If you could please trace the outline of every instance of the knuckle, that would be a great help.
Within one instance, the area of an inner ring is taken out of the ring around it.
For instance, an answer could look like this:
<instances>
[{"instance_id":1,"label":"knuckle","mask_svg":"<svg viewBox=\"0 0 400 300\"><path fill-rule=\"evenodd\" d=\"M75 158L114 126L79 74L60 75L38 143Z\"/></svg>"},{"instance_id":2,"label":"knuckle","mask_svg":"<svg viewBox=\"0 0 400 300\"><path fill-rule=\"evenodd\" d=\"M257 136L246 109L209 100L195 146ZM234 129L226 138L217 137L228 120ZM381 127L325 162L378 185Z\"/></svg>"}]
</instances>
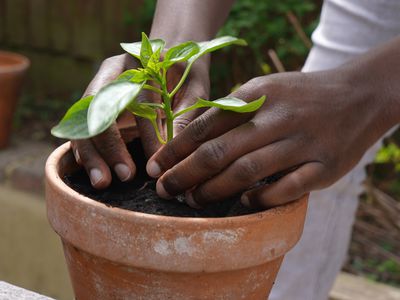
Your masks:
<instances>
[{"instance_id":1,"label":"knuckle","mask_svg":"<svg viewBox=\"0 0 400 300\"><path fill-rule=\"evenodd\" d=\"M118 129L113 127L105 132L94 139L96 147L106 160L110 162L115 162L116 160L120 160L122 155L126 153L126 149Z\"/></svg>"},{"instance_id":2,"label":"knuckle","mask_svg":"<svg viewBox=\"0 0 400 300\"><path fill-rule=\"evenodd\" d=\"M177 129L182 130L184 129L190 124L191 120L187 118L183 117L179 117L174 120L174 125Z\"/></svg>"},{"instance_id":3,"label":"knuckle","mask_svg":"<svg viewBox=\"0 0 400 300\"><path fill-rule=\"evenodd\" d=\"M235 163L234 168L235 170L234 175L236 179L242 182L246 182L251 183L257 179L262 171L262 165L258 162L257 162L252 159L244 157L242 157Z\"/></svg>"},{"instance_id":4,"label":"knuckle","mask_svg":"<svg viewBox=\"0 0 400 300\"><path fill-rule=\"evenodd\" d=\"M198 160L203 162L203 164L206 168L213 169L211 170L219 169L225 157L227 152L227 148L225 144L223 142L219 141L212 141L214 142L209 142L204 144L199 147L197 152L196 152L198 156Z\"/></svg>"},{"instance_id":5,"label":"knuckle","mask_svg":"<svg viewBox=\"0 0 400 300\"><path fill-rule=\"evenodd\" d=\"M113 64L117 61L121 60L122 56L123 55L114 55L116 56L112 56L107 58L102 61L101 66L110 66L108 65Z\"/></svg>"},{"instance_id":6,"label":"knuckle","mask_svg":"<svg viewBox=\"0 0 400 300\"><path fill-rule=\"evenodd\" d=\"M171 142L166 144L164 150L165 148L165 156L162 156L168 160L166 161L172 161L176 162L180 161L180 156L177 150L173 141ZM163 160L164 162L164 159L160 159L159 161L161 164ZM163 166L166 167L168 166Z\"/></svg>"},{"instance_id":7,"label":"knuckle","mask_svg":"<svg viewBox=\"0 0 400 300\"><path fill-rule=\"evenodd\" d=\"M209 128L207 119L202 116L200 116L191 123L189 129L190 127L191 131L190 138L191 138L193 142L201 142L207 137L208 133L208 128Z\"/></svg>"},{"instance_id":8,"label":"knuckle","mask_svg":"<svg viewBox=\"0 0 400 300\"><path fill-rule=\"evenodd\" d=\"M307 185L305 181L302 177L302 176L297 173L299 172L293 172L290 176L290 183L291 187L290 188L291 192L295 195L300 195L298 196L305 194L307 191Z\"/></svg>"}]
</instances>

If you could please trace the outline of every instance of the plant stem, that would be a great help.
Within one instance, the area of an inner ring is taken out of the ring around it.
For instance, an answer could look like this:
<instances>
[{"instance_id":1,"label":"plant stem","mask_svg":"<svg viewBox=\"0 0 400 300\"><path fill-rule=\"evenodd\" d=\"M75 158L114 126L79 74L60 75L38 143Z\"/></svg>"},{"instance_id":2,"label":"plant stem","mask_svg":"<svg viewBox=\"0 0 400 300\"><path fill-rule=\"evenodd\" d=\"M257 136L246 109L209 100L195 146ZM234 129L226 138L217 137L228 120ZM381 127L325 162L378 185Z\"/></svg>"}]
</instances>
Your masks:
<instances>
[{"instance_id":1,"label":"plant stem","mask_svg":"<svg viewBox=\"0 0 400 300\"><path fill-rule=\"evenodd\" d=\"M187 66L180 80L176 86L173 90L169 95L171 98L176 94L183 84L187 77L189 73L194 61L191 61Z\"/></svg>"},{"instance_id":2,"label":"plant stem","mask_svg":"<svg viewBox=\"0 0 400 300\"><path fill-rule=\"evenodd\" d=\"M166 140L167 142L173 139L173 120L174 118L172 108L172 97L168 92L167 88L166 75L166 71L167 70L163 69L161 86L162 90L162 96L164 104L164 108L163 108L166 118L167 135Z\"/></svg>"},{"instance_id":3,"label":"plant stem","mask_svg":"<svg viewBox=\"0 0 400 300\"><path fill-rule=\"evenodd\" d=\"M174 119L173 112L171 108L171 98L168 96L170 95L166 95L163 97L165 106L164 109L165 114L166 118L167 136L167 142L173 139L173 120Z\"/></svg>"}]
</instances>

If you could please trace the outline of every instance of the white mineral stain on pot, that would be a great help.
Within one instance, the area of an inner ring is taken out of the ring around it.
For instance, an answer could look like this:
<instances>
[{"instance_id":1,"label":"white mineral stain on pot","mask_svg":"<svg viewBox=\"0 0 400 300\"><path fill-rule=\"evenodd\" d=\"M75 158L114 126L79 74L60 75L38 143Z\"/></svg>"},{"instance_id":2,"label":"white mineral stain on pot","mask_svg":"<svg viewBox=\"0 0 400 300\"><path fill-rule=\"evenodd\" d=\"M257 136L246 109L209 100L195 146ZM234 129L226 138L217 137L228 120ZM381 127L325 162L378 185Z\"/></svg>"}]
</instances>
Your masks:
<instances>
[{"instance_id":1,"label":"white mineral stain on pot","mask_svg":"<svg viewBox=\"0 0 400 300\"><path fill-rule=\"evenodd\" d=\"M166 256L172 254L172 250L170 248L169 242L163 239L156 242L153 247L154 251L164 256Z\"/></svg>"},{"instance_id":2,"label":"white mineral stain on pot","mask_svg":"<svg viewBox=\"0 0 400 300\"><path fill-rule=\"evenodd\" d=\"M185 254L189 256L193 256L200 251L202 251L209 246L213 247L217 244L228 244L232 245L238 242L243 231L241 228L237 230L217 230L198 232L192 234L186 237L184 236L180 236L174 239L169 241L164 239L160 239L153 244L153 250L157 253L165 256L173 254L178 254L180 255Z\"/></svg>"},{"instance_id":3,"label":"white mineral stain on pot","mask_svg":"<svg viewBox=\"0 0 400 300\"><path fill-rule=\"evenodd\" d=\"M196 249L195 250L195 246L191 245L192 244L189 237L189 241L187 238L179 237L181 238L177 238L174 242L174 247L175 251L179 254L186 254L190 256L191 256Z\"/></svg>"},{"instance_id":4,"label":"white mineral stain on pot","mask_svg":"<svg viewBox=\"0 0 400 300\"><path fill-rule=\"evenodd\" d=\"M223 242L231 244L233 244L237 242L242 232L241 228L237 230L229 230L219 231L217 230L204 232L203 234L203 238L204 242Z\"/></svg>"}]
</instances>

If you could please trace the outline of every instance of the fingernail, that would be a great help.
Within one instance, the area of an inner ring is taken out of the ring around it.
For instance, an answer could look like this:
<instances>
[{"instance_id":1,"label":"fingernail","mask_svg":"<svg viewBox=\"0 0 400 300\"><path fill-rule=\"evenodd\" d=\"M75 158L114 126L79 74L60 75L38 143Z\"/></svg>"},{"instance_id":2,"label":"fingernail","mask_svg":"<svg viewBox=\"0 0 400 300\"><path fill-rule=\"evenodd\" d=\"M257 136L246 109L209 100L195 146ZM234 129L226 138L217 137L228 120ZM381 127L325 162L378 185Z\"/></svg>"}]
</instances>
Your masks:
<instances>
[{"instance_id":1,"label":"fingernail","mask_svg":"<svg viewBox=\"0 0 400 300\"><path fill-rule=\"evenodd\" d=\"M153 160L152 160L148 162L146 168L148 175L152 177L156 177L160 176L161 172L161 169L158 163L157 163Z\"/></svg>"},{"instance_id":2,"label":"fingernail","mask_svg":"<svg viewBox=\"0 0 400 300\"><path fill-rule=\"evenodd\" d=\"M128 166L124 164L120 163L119 163L114 166L114 170L117 175L122 182L124 182L130 179L132 173Z\"/></svg>"},{"instance_id":3,"label":"fingernail","mask_svg":"<svg viewBox=\"0 0 400 300\"><path fill-rule=\"evenodd\" d=\"M250 203L249 199L247 195L244 194L242 195L240 200L243 205L247 207L250 207Z\"/></svg>"},{"instance_id":4,"label":"fingernail","mask_svg":"<svg viewBox=\"0 0 400 300\"><path fill-rule=\"evenodd\" d=\"M157 193L161 198L168 199L169 199L173 197L167 193L163 185L160 181L161 180L158 180L156 185L156 189Z\"/></svg>"},{"instance_id":5,"label":"fingernail","mask_svg":"<svg viewBox=\"0 0 400 300\"><path fill-rule=\"evenodd\" d=\"M75 154L75 158L78 164L82 163L81 162L80 154L79 153L78 149L77 148L74 152Z\"/></svg>"},{"instance_id":6,"label":"fingernail","mask_svg":"<svg viewBox=\"0 0 400 300\"><path fill-rule=\"evenodd\" d=\"M193 194L189 192L185 195L186 197L186 201L187 205L188 205L193 208L197 209L201 209L202 208L199 204L194 201Z\"/></svg>"},{"instance_id":7,"label":"fingernail","mask_svg":"<svg viewBox=\"0 0 400 300\"><path fill-rule=\"evenodd\" d=\"M103 178L102 172L98 169L96 168L94 168L90 170L90 179L93 186L94 186L102 180Z\"/></svg>"}]
</instances>

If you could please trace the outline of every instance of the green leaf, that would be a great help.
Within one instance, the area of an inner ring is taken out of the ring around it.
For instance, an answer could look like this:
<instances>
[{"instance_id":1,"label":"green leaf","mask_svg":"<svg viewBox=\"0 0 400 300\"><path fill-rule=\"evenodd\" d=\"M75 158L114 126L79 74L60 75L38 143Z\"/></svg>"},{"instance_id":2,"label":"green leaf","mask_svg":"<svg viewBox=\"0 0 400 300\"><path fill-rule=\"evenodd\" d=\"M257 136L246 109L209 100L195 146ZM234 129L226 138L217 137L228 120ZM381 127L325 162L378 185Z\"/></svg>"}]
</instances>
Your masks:
<instances>
[{"instance_id":1,"label":"green leaf","mask_svg":"<svg viewBox=\"0 0 400 300\"><path fill-rule=\"evenodd\" d=\"M143 87L143 82L142 84L125 81L114 81L100 90L93 99L88 110L88 130L91 137L99 134L109 128L113 122L117 119L118 115L135 99Z\"/></svg>"},{"instance_id":2,"label":"green leaf","mask_svg":"<svg viewBox=\"0 0 400 300\"><path fill-rule=\"evenodd\" d=\"M140 52L140 60L144 68L146 68L149 60L153 53L153 51L152 46L147 36L143 31L142 33L142 40Z\"/></svg>"},{"instance_id":3,"label":"green leaf","mask_svg":"<svg viewBox=\"0 0 400 300\"><path fill-rule=\"evenodd\" d=\"M152 121L157 119L157 113L156 111L157 107L153 106L152 103L146 104L148 103L139 103L135 101L128 105L127 109L134 114L140 117L146 118Z\"/></svg>"},{"instance_id":4,"label":"green leaf","mask_svg":"<svg viewBox=\"0 0 400 300\"><path fill-rule=\"evenodd\" d=\"M179 62L186 61L194 55L198 53L200 50L200 48L198 44L194 42L190 41L183 43L173 47L168 50L164 58L163 65L166 69L175 63Z\"/></svg>"},{"instance_id":5,"label":"green leaf","mask_svg":"<svg viewBox=\"0 0 400 300\"><path fill-rule=\"evenodd\" d=\"M160 60L160 54L161 50L160 48L154 52L149 59L147 65L146 69L151 72L148 72L157 78L159 75L161 65Z\"/></svg>"},{"instance_id":6,"label":"green leaf","mask_svg":"<svg viewBox=\"0 0 400 300\"><path fill-rule=\"evenodd\" d=\"M140 60L141 46L141 42L136 42L132 43L122 43L120 44L123 49L123 50ZM158 49L159 49L163 50L165 46L165 41L164 41L160 39L152 39L154 40L149 40L153 52L154 52Z\"/></svg>"},{"instance_id":7,"label":"green leaf","mask_svg":"<svg viewBox=\"0 0 400 300\"><path fill-rule=\"evenodd\" d=\"M233 97L228 97L222 98L212 101L205 100L200 98L195 104L196 108L207 107L216 107L225 110L232 111L240 113L246 113L255 111L259 109L263 104L266 98L267 97L263 96L258 99L254 100L250 102L246 102L240 99Z\"/></svg>"},{"instance_id":8,"label":"green leaf","mask_svg":"<svg viewBox=\"0 0 400 300\"><path fill-rule=\"evenodd\" d=\"M153 103L139 103L135 101L128 106L128 110L134 114L140 117L148 119L151 123L155 131L157 137L161 144L165 144L166 143L163 139L160 133L160 131L157 124L157 115L156 109L160 107L158 107Z\"/></svg>"},{"instance_id":9,"label":"green leaf","mask_svg":"<svg viewBox=\"0 0 400 300\"><path fill-rule=\"evenodd\" d=\"M190 62L194 61L203 55L207 53L212 52L227 46L235 44L237 45L246 46L247 44L245 40L236 38L231 36L223 36L209 41L199 42L198 45L200 48L199 52L195 55L190 58L189 60Z\"/></svg>"},{"instance_id":10,"label":"green leaf","mask_svg":"<svg viewBox=\"0 0 400 300\"><path fill-rule=\"evenodd\" d=\"M87 124L87 114L89 106L94 96L88 96L79 100L74 104L70 108L57 126L53 127L51 131L52 135L60 138L71 139L82 139L90 137Z\"/></svg>"},{"instance_id":11,"label":"green leaf","mask_svg":"<svg viewBox=\"0 0 400 300\"><path fill-rule=\"evenodd\" d=\"M124 72L118 76L117 80L123 80L130 81L136 83L140 83L145 81L148 79L148 75L146 73L144 69L139 70L133 69L132 69Z\"/></svg>"}]
</instances>

